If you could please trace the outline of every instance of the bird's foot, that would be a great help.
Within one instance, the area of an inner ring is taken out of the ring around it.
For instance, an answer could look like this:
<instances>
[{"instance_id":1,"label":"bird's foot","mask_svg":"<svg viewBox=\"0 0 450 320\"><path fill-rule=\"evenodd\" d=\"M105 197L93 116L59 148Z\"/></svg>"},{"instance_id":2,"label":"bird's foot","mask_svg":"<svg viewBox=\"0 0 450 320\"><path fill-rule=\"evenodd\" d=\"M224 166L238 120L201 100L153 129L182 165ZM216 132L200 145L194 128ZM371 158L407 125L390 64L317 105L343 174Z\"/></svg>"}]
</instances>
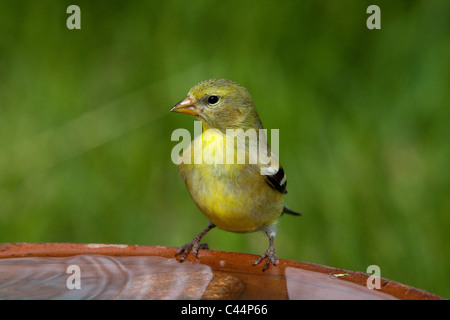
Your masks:
<instances>
[{"instance_id":1,"label":"bird's foot","mask_svg":"<svg viewBox=\"0 0 450 320\"><path fill-rule=\"evenodd\" d=\"M175 255L175 257L179 255L179 254L183 254L182 255L179 261L179 262L183 262L186 258L190 251L193 251L194 256L198 259L198 250L200 249L204 249L209 250L208 244L204 243L200 243L201 240L204 235L210 230L216 226L214 224L210 222L206 228L191 241L183 246L179 248Z\"/></svg>"},{"instance_id":2,"label":"bird's foot","mask_svg":"<svg viewBox=\"0 0 450 320\"><path fill-rule=\"evenodd\" d=\"M271 263L275 266L277 262L277 259L274 247L272 246L274 245L270 245L266 252L259 257L255 262L253 265L257 265L263 260L266 258L268 258L267 259L262 271L264 271L268 269Z\"/></svg>"},{"instance_id":3,"label":"bird's foot","mask_svg":"<svg viewBox=\"0 0 450 320\"><path fill-rule=\"evenodd\" d=\"M209 250L208 244L204 243L200 243L200 240L196 237L190 242L186 244L179 248L175 255L175 257L181 254L182 254L181 258L180 258L179 262L183 262L186 258L190 251L192 251L195 257L198 258L198 250L202 249Z\"/></svg>"}]
</instances>

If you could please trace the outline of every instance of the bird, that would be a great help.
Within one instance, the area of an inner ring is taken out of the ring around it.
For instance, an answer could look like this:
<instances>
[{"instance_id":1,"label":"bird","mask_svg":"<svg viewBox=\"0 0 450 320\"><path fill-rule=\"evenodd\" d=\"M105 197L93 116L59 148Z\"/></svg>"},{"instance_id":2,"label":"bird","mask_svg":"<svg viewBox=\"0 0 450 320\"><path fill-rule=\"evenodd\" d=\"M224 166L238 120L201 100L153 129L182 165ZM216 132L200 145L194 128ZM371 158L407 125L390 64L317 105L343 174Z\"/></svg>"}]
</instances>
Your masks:
<instances>
[{"instance_id":1,"label":"bird","mask_svg":"<svg viewBox=\"0 0 450 320\"><path fill-rule=\"evenodd\" d=\"M258 265L266 258L263 271L277 264L277 258L274 246L274 239L277 233L277 222L279 217L285 213L297 216L302 215L285 206L283 197L287 192L286 188L287 182L285 173L278 160L264 139L261 140L273 160L270 167L258 160L252 162L248 160L259 150L255 145L254 139L250 139L248 132L255 132L256 137L261 138L263 126L257 111L252 97L246 88L235 82L227 79L215 78L202 81L190 89L187 96L170 109L171 112L189 114L202 122L202 134L194 138L180 156L180 160L178 165L180 174L194 202L209 221L208 226L188 243L180 247L174 257L181 256L178 262L183 262L191 251L197 259L199 249L209 249L207 243L201 243L202 237L212 229L216 227L223 230L236 233L248 233L262 230L269 239L269 247L252 265ZM229 148L238 155L234 155L230 164L223 149L231 142L235 142L235 137L238 142ZM198 152L202 153L200 161L192 161ZM229 130L235 135L231 137L227 134Z\"/></svg>"}]
</instances>

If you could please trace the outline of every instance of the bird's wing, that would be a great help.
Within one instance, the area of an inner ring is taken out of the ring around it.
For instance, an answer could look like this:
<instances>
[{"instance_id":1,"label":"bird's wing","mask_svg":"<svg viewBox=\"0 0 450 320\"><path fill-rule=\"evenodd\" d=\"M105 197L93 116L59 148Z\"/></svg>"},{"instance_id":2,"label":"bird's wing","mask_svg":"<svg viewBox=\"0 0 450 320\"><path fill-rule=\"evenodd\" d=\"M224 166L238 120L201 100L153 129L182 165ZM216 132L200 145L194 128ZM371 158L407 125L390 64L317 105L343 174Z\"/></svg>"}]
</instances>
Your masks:
<instances>
[{"instance_id":1,"label":"bird's wing","mask_svg":"<svg viewBox=\"0 0 450 320\"><path fill-rule=\"evenodd\" d=\"M274 189L282 193L282 194L286 194L287 192L286 187L287 183L286 180L286 176L283 169L279 164L278 162L279 168L278 166L278 171L273 173L274 174L265 175L265 181ZM302 214L294 211L285 206L283 208L282 214L287 213L296 216L301 216ZM272 166L271 169L275 170Z\"/></svg>"},{"instance_id":2,"label":"bird's wing","mask_svg":"<svg viewBox=\"0 0 450 320\"><path fill-rule=\"evenodd\" d=\"M272 151L271 152L270 163L266 165L259 164L261 174L265 176L265 181L274 189L282 193L282 194L286 194L287 192L286 188L287 182L285 173L278 159Z\"/></svg>"},{"instance_id":3,"label":"bird's wing","mask_svg":"<svg viewBox=\"0 0 450 320\"><path fill-rule=\"evenodd\" d=\"M269 173L265 175L265 179L268 184L273 188L277 190L283 194L286 194L287 192L286 188L287 182L285 173L282 167L280 165L277 171L273 170L274 172L272 175L270 172L266 172Z\"/></svg>"},{"instance_id":4,"label":"bird's wing","mask_svg":"<svg viewBox=\"0 0 450 320\"><path fill-rule=\"evenodd\" d=\"M283 194L287 194L286 185L286 176L284 171L276 155L272 151L266 140L259 140L259 143L263 143L267 146L265 152L270 152L270 157L264 160L269 162L267 163L261 163L262 160L261 157L262 156L261 151L256 144L252 144L248 145L251 153L252 152L258 153L258 165L249 166L254 170L258 170L262 177L264 177L265 182L274 189L282 193ZM261 138L266 139L266 136L260 137Z\"/></svg>"}]
</instances>

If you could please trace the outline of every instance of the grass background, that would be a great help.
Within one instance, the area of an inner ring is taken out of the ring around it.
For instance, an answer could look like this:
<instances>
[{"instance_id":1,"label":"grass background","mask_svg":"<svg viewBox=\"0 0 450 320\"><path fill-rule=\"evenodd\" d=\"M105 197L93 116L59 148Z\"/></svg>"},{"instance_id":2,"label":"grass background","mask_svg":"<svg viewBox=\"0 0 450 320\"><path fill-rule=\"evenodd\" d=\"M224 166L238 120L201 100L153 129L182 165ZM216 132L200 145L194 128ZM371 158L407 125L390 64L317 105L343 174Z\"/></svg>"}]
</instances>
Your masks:
<instances>
[{"instance_id":1,"label":"grass background","mask_svg":"<svg viewBox=\"0 0 450 320\"><path fill-rule=\"evenodd\" d=\"M191 200L170 157L174 143L169 138L175 128L193 129L193 118L167 112L199 81L214 77L225 77L243 84L252 94L265 128L280 128L280 158L288 177L287 205L305 214L300 218L282 216L275 244L279 257L362 271L372 264L380 266L382 276L450 298L450 199L449 194L450 2L445 0L409 1L186 1L46 1L2 0L0 6L0 242L88 242L180 246L206 227L207 221ZM268 245L264 234L241 235L214 230L204 238L212 249L262 254ZM68 30L66 7L75 3L81 7L81 30ZM372 3L381 7L381 30L368 30L366 9Z\"/></svg>"}]
</instances>

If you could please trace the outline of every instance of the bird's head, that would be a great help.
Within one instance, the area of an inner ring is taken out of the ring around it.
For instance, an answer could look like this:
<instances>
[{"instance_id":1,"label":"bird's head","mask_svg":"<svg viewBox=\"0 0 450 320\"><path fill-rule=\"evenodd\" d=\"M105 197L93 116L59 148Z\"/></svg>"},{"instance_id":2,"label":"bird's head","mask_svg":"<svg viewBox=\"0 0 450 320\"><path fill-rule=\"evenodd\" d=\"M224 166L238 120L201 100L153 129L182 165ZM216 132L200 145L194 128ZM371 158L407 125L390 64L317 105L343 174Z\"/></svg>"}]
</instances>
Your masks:
<instances>
[{"instance_id":1,"label":"bird's head","mask_svg":"<svg viewBox=\"0 0 450 320\"><path fill-rule=\"evenodd\" d=\"M210 79L202 82L191 88L186 98L177 103L170 111L188 114L196 117L201 120L204 127L216 129L223 131L227 129L235 129L239 128L244 129L253 128L258 129L262 128L262 125L254 105L253 100L247 89L236 83L226 79Z\"/></svg>"}]
</instances>

